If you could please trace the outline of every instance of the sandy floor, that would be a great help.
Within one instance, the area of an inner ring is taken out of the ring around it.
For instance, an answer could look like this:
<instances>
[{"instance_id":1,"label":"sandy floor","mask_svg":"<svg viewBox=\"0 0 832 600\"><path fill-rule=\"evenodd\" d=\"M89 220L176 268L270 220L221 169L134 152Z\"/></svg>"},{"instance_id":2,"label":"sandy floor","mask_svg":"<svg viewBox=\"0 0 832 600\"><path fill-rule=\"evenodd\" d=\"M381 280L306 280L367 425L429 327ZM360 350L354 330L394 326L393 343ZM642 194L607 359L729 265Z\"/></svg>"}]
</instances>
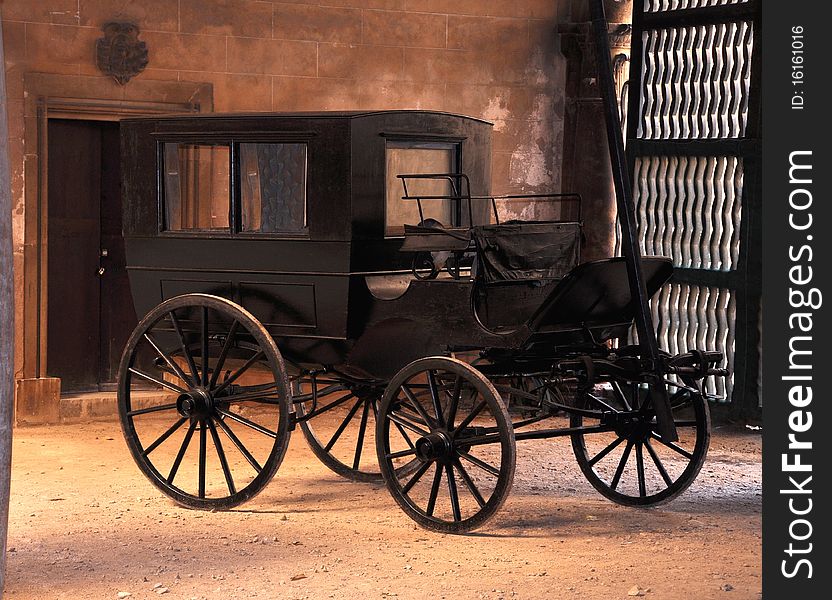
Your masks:
<instances>
[{"instance_id":1,"label":"sandy floor","mask_svg":"<svg viewBox=\"0 0 832 600\"><path fill-rule=\"evenodd\" d=\"M184 599L303 598L470 598L474 599L553 598L610 599L640 595L653 599L760 598L761 448L759 435L716 429L703 471L690 490L671 504L648 510L623 508L601 498L581 476L566 440L522 442L518 448L517 474L512 494L497 517L474 536L444 536L417 528L398 508L382 486L344 481L316 461L297 431L278 475L258 498L234 511L213 513L181 509L153 489L130 459L117 422L70 426L30 428L15 430L6 597L18 599L115 599L119 597Z\"/></svg>"}]
</instances>

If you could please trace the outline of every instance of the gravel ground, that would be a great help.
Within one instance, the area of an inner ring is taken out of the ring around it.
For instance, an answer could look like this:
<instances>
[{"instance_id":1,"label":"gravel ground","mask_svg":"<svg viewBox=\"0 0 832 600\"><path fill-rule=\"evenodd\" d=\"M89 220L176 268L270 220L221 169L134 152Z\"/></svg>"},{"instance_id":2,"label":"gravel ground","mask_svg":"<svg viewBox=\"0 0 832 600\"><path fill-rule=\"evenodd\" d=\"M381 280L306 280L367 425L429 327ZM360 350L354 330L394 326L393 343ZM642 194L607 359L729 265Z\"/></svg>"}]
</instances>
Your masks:
<instances>
[{"instance_id":1,"label":"gravel ground","mask_svg":"<svg viewBox=\"0 0 832 600\"><path fill-rule=\"evenodd\" d=\"M542 598L611 599L638 596L655 599L761 598L761 436L734 429L715 429L707 462L692 488L672 503L648 510L620 507L600 497L579 472L567 441L527 441L520 444L514 490L500 513L479 532L466 536L439 535L414 526L381 485L348 482L327 470L310 452L297 432L279 472L262 494L236 510L212 513L187 510L174 505L147 482L129 456L116 421L81 425L25 428L15 430L5 597L17 599L181 599L454 598L489 599Z\"/></svg>"}]
</instances>

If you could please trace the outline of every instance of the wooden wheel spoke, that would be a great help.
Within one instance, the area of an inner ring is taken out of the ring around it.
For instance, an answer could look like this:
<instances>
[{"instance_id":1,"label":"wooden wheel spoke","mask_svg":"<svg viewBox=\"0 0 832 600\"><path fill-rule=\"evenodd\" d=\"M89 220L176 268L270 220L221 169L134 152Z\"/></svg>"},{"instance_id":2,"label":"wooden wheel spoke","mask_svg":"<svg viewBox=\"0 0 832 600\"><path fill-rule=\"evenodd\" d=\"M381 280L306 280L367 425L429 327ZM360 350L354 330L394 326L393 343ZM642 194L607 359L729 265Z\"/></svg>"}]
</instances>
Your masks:
<instances>
[{"instance_id":1,"label":"wooden wheel spoke","mask_svg":"<svg viewBox=\"0 0 832 600\"><path fill-rule=\"evenodd\" d=\"M262 434L274 439L278 438L276 432L270 430L246 418L232 412L221 409L216 409L216 412L252 429Z\"/></svg>"},{"instance_id":2,"label":"wooden wheel spoke","mask_svg":"<svg viewBox=\"0 0 832 600\"><path fill-rule=\"evenodd\" d=\"M347 415L324 448L328 452L330 451L342 434L356 413L358 409L362 404L362 400L359 398L350 410Z\"/></svg>"},{"instance_id":3,"label":"wooden wheel spoke","mask_svg":"<svg viewBox=\"0 0 832 600\"><path fill-rule=\"evenodd\" d=\"M591 459L587 462L591 466L593 466L606 456L613 450L621 444L626 438L622 437L618 437L611 443L602 450Z\"/></svg>"},{"instance_id":4,"label":"wooden wheel spoke","mask_svg":"<svg viewBox=\"0 0 832 600\"><path fill-rule=\"evenodd\" d=\"M175 403L160 405L129 411L126 416L132 417L140 415L145 414L169 410L174 410L178 407Z\"/></svg>"},{"instance_id":5,"label":"wooden wheel spoke","mask_svg":"<svg viewBox=\"0 0 832 600\"><path fill-rule=\"evenodd\" d=\"M400 451L386 454L385 457L390 460L403 457L415 455L416 453L416 449L408 449L406 450Z\"/></svg>"},{"instance_id":6,"label":"wooden wheel spoke","mask_svg":"<svg viewBox=\"0 0 832 600\"><path fill-rule=\"evenodd\" d=\"M402 425L394 420L393 422L395 426L410 448L415 450L415 446L413 442Z\"/></svg>"},{"instance_id":7,"label":"wooden wheel spoke","mask_svg":"<svg viewBox=\"0 0 832 600\"><path fill-rule=\"evenodd\" d=\"M154 450L170 437L175 431L177 431L186 420L184 417L179 419L172 425L148 447L144 449L142 455L146 457Z\"/></svg>"},{"instance_id":8,"label":"wooden wheel spoke","mask_svg":"<svg viewBox=\"0 0 832 600\"><path fill-rule=\"evenodd\" d=\"M399 427L408 429L417 434L424 437L430 433L422 429L412 423L406 419L397 414L389 414L388 419L394 423Z\"/></svg>"},{"instance_id":9,"label":"wooden wheel spoke","mask_svg":"<svg viewBox=\"0 0 832 600\"><path fill-rule=\"evenodd\" d=\"M393 421L394 424L399 433L406 442L410 448L415 450L415 446L411 439L407 434L403 426L399 423ZM372 406L374 418L377 423L379 415L377 405L377 401L374 397L372 401Z\"/></svg>"},{"instance_id":10,"label":"wooden wheel spoke","mask_svg":"<svg viewBox=\"0 0 832 600\"><path fill-rule=\"evenodd\" d=\"M409 404L398 402L395 411L403 418L409 419L413 423L420 426L431 428L430 424L426 422L414 411L409 409Z\"/></svg>"},{"instance_id":11,"label":"wooden wheel spoke","mask_svg":"<svg viewBox=\"0 0 832 600\"><path fill-rule=\"evenodd\" d=\"M313 412L307 413L305 411L305 403L309 401L304 401L304 413L307 420L331 410L349 401L355 397L353 394L349 393L325 406L316 408Z\"/></svg>"},{"instance_id":12,"label":"wooden wheel spoke","mask_svg":"<svg viewBox=\"0 0 832 600\"><path fill-rule=\"evenodd\" d=\"M460 431L463 431L466 427L472 423L474 419L478 416L487 405L487 402L484 398L459 425L453 430L455 434Z\"/></svg>"},{"instance_id":13,"label":"wooden wheel spoke","mask_svg":"<svg viewBox=\"0 0 832 600\"><path fill-rule=\"evenodd\" d=\"M239 326L239 322L235 319L230 328L214 368L208 387L212 389L216 386L219 376L233 342L236 331Z\"/></svg>"},{"instance_id":14,"label":"wooden wheel spoke","mask_svg":"<svg viewBox=\"0 0 832 600\"><path fill-rule=\"evenodd\" d=\"M426 511L429 516L433 516L438 495L441 483L443 468L437 461L436 466L436 471L432 485L427 507Z\"/></svg>"},{"instance_id":15,"label":"wooden wheel spoke","mask_svg":"<svg viewBox=\"0 0 832 600\"><path fill-rule=\"evenodd\" d=\"M500 470L497 468L476 457L465 452L459 452L459 456L484 471L498 478L500 474Z\"/></svg>"},{"instance_id":16,"label":"wooden wheel spoke","mask_svg":"<svg viewBox=\"0 0 832 600\"><path fill-rule=\"evenodd\" d=\"M446 421L446 425L449 430L453 430L453 424L455 420L462 389L462 377L457 374L453 387L449 404L448 413Z\"/></svg>"},{"instance_id":17,"label":"wooden wheel spoke","mask_svg":"<svg viewBox=\"0 0 832 600\"><path fill-rule=\"evenodd\" d=\"M209 350L208 347L209 343L208 332L208 308L204 305L201 309L201 383L203 386L207 386L209 380L208 375Z\"/></svg>"},{"instance_id":18,"label":"wooden wheel spoke","mask_svg":"<svg viewBox=\"0 0 832 600\"><path fill-rule=\"evenodd\" d=\"M443 412L436 380L436 373L432 370L427 370L427 376L431 399L434 411L436 415L436 419L440 426L444 426Z\"/></svg>"},{"instance_id":19,"label":"wooden wheel spoke","mask_svg":"<svg viewBox=\"0 0 832 600\"><path fill-rule=\"evenodd\" d=\"M359 470L360 461L363 448L364 440L371 403L370 400L364 400L364 404L356 445L353 464L353 470Z\"/></svg>"},{"instance_id":20,"label":"wooden wheel spoke","mask_svg":"<svg viewBox=\"0 0 832 600\"><path fill-rule=\"evenodd\" d=\"M199 457L198 462L199 466L198 479L198 494L199 498L204 499L206 490L206 480L207 438L205 421L202 421L201 424L199 438Z\"/></svg>"},{"instance_id":21,"label":"wooden wheel spoke","mask_svg":"<svg viewBox=\"0 0 832 600\"><path fill-rule=\"evenodd\" d=\"M622 455L610 485L612 490L616 490L619 483L634 443L629 439L628 442Z\"/></svg>"},{"instance_id":22,"label":"wooden wheel spoke","mask_svg":"<svg viewBox=\"0 0 832 600\"><path fill-rule=\"evenodd\" d=\"M214 394L218 394L229 386L247 371L252 365L265 356L264 350L260 350L252 356L246 363L235 372L218 387L214 390Z\"/></svg>"},{"instance_id":23,"label":"wooden wheel spoke","mask_svg":"<svg viewBox=\"0 0 832 600\"><path fill-rule=\"evenodd\" d=\"M234 495L236 493L236 489L223 447L215 426L211 419L206 419L205 423L207 424L217 453L230 495Z\"/></svg>"},{"instance_id":24,"label":"wooden wheel spoke","mask_svg":"<svg viewBox=\"0 0 832 600\"><path fill-rule=\"evenodd\" d=\"M662 439L659 435L651 431L651 437L655 439L662 444L667 447L673 450L679 454L691 460L693 459L693 454L681 447L677 444L673 442L667 442Z\"/></svg>"},{"instance_id":25,"label":"wooden wheel spoke","mask_svg":"<svg viewBox=\"0 0 832 600\"><path fill-rule=\"evenodd\" d=\"M263 468L254 457L242 443L230 427L221 419L216 419L216 423L247 461L255 470L259 474Z\"/></svg>"},{"instance_id":26,"label":"wooden wheel spoke","mask_svg":"<svg viewBox=\"0 0 832 600\"><path fill-rule=\"evenodd\" d=\"M168 484L172 485L174 480L188 447L196 426L196 420L190 422L190 424L187 432L185 436L166 480Z\"/></svg>"},{"instance_id":27,"label":"wooden wheel spoke","mask_svg":"<svg viewBox=\"0 0 832 600\"><path fill-rule=\"evenodd\" d=\"M199 381L199 374L192 354L189 349L180 324L176 316L174 311L170 311L168 315L180 342L182 351L190 368L195 383Z\"/></svg>"},{"instance_id":28,"label":"wooden wheel spoke","mask_svg":"<svg viewBox=\"0 0 832 600\"><path fill-rule=\"evenodd\" d=\"M422 477L433 463L431 462L424 462L414 474L407 484L402 488L402 492L406 495L412 488Z\"/></svg>"},{"instance_id":29,"label":"wooden wheel spoke","mask_svg":"<svg viewBox=\"0 0 832 600\"><path fill-rule=\"evenodd\" d=\"M486 502L479 490L459 459L455 457L454 460L454 464L462 479L469 491L474 497L480 507L481 508L485 506Z\"/></svg>"},{"instance_id":30,"label":"wooden wheel spoke","mask_svg":"<svg viewBox=\"0 0 832 600\"><path fill-rule=\"evenodd\" d=\"M645 441L645 443L648 453L662 478L668 487L673 484L673 480L669 475L655 450L652 446L649 439Z\"/></svg>"},{"instance_id":31,"label":"wooden wheel spoke","mask_svg":"<svg viewBox=\"0 0 832 600\"><path fill-rule=\"evenodd\" d=\"M644 466L643 453L643 445L640 443L636 443L636 460L639 495L642 497L647 497Z\"/></svg>"},{"instance_id":32,"label":"wooden wheel spoke","mask_svg":"<svg viewBox=\"0 0 832 600\"><path fill-rule=\"evenodd\" d=\"M430 418L419 400L407 385L402 384L401 389L407 397L409 402L419 415L427 426L433 428L435 420Z\"/></svg>"},{"instance_id":33,"label":"wooden wheel spoke","mask_svg":"<svg viewBox=\"0 0 832 600\"><path fill-rule=\"evenodd\" d=\"M462 520L458 492L452 466L446 463L445 468L446 477L449 491L449 495L453 514L454 521L458 522Z\"/></svg>"},{"instance_id":34,"label":"wooden wheel spoke","mask_svg":"<svg viewBox=\"0 0 832 600\"><path fill-rule=\"evenodd\" d=\"M184 372L181 368L172 358L168 353L164 352L161 348L150 335L149 333L145 333L143 336L156 352L182 381L187 385L194 385L194 383Z\"/></svg>"},{"instance_id":35,"label":"wooden wheel spoke","mask_svg":"<svg viewBox=\"0 0 832 600\"><path fill-rule=\"evenodd\" d=\"M140 370L130 366L129 372L148 381L149 381L167 389L181 394L187 394L186 390L176 385L157 378Z\"/></svg>"}]
</instances>

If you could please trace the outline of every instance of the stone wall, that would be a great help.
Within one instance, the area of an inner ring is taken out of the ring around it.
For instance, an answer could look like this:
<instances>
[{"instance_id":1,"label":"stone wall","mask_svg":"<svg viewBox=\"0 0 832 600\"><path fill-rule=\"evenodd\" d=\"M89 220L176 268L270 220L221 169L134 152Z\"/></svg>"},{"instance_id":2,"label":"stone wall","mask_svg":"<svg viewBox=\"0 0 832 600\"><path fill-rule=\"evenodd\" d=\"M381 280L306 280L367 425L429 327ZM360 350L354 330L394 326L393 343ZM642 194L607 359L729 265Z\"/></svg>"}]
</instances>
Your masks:
<instances>
[{"instance_id":1,"label":"stone wall","mask_svg":"<svg viewBox=\"0 0 832 600\"><path fill-rule=\"evenodd\" d=\"M543 189L558 185L562 74L562 63L554 44L559 0L336 0L280 2L245 0L5 0L3 11L10 85L27 70L99 76L93 60L93 48L104 21L129 20L137 23L150 51L150 65L138 79L213 82L215 111L421 108L461 112L495 121L494 181L498 190ZM12 102L20 90L19 85L9 90Z\"/></svg>"},{"instance_id":2,"label":"stone wall","mask_svg":"<svg viewBox=\"0 0 832 600\"><path fill-rule=\"evenodd\" d=\"M61 95L129 99L164 99L177 82L211 83L215 111L271 111L415 108L451 111L494 121L493 188L496 193L559 191L562 137L564 62L555 44L558 12L568 6L568 0L266 0L1 0L7 76L17 307L30 303L36 283L30 261L23 258L39 242L24 212L34 206L27 190L38 176L40 160L36 146L37 114L24 91L33 74L53 74L60 79ZM150 52L148 69L122 87L102 74L95 65L95 43L107 21L135 21ZM16 376L33 377L31 365L24 369L23 355L32 356L37 333L29 331L36 318L24 317L19 309L16 325Z\"/></svg>"}]
</instances>

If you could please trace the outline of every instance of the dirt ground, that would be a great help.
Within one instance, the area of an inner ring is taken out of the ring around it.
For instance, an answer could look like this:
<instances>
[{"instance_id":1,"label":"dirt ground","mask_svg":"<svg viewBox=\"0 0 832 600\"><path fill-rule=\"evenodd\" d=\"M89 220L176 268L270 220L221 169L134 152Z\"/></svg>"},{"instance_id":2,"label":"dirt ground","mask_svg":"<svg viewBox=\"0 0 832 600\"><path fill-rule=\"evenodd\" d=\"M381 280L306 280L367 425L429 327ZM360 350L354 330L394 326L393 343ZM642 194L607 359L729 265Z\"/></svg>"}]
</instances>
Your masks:
<instances>
[{"instance_id":1,"label":"dirt ground","mask_svg":"<svg viewBox=\"0 0 832 600\"><path fill-rule=\"evenodd\" d=\"M599 496L577 469L567 440L525 441L518 445L517 473L512 494L499 514L479 532L465 536L440 535L418 528L400 511L383 486L349 482L328 471L311 453L297 431L279 473L264 492L243 507L227 512L200 512L179 508L154 489L131 461L116 421L82 425L24 428L15 430L5 597L17 599L190 599L447 598L478 599L553 598L610 599L640 596L651 599L761 598L761 436L739 430L715 428L708 460L693 486L673 503L649 510L620 507Z\"/></svg>"}]
</instances>

